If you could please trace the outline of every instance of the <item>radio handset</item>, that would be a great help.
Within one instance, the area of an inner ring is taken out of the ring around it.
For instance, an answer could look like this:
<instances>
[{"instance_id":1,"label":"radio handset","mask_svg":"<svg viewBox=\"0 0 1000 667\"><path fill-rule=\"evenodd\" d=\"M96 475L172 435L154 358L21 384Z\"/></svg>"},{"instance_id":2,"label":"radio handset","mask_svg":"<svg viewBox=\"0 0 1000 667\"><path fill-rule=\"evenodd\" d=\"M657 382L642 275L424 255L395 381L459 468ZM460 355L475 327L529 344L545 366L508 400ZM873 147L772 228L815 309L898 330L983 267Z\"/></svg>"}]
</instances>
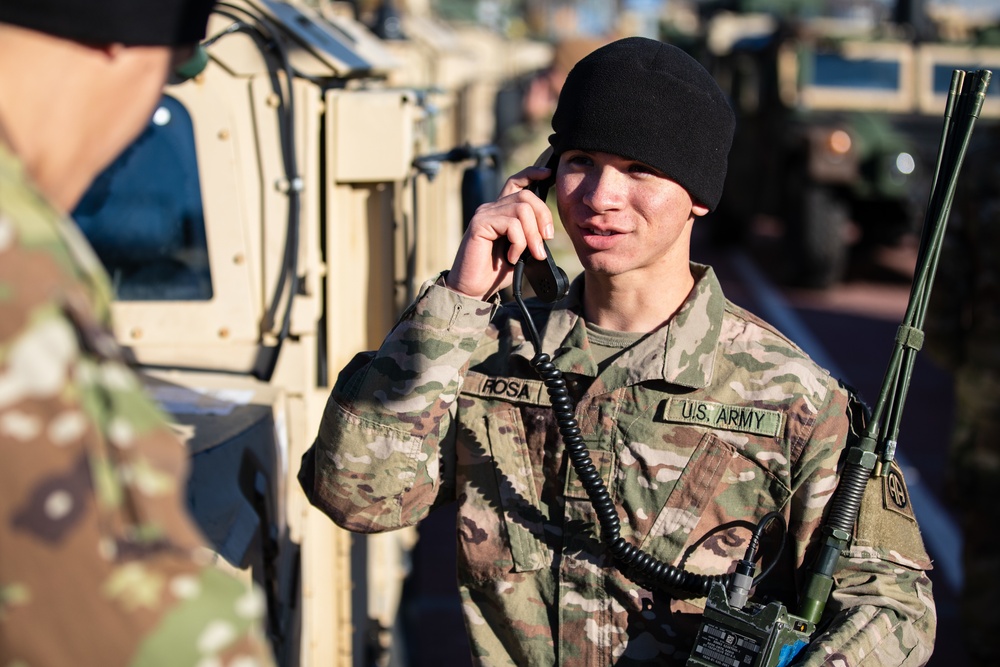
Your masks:
<instances>
[{"instance_id":1,"label":"radio handset","mask_svg":"<svg viewBox=\"0 0 1000 667\"><path fill-rule=\"evenodd\" d=\"M543 301L550 303L558 301L568 294L570 284L566 273L556 265L547 245L543 242L546 256L544 260L537 260L527 251L523 252L519 261L524 263L524 273L536 296ZM544 202L547 196L548 191L555 181L555 176L558 159L553 153L550 147L538 157L534 166L544 166L550 169L551 173L549 177L540 181L534 181L527 189L532 192Z\"/></svg>"}]
</instances>

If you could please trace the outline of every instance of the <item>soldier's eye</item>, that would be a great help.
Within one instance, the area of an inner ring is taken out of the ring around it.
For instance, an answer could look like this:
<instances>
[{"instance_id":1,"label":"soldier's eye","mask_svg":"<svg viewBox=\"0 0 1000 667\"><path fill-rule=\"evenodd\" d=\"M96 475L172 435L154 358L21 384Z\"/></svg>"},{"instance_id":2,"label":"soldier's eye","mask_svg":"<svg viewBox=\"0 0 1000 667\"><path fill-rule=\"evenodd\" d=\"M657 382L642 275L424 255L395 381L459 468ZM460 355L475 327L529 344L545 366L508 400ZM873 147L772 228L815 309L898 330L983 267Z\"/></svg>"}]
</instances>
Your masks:
<instances>
[{"instance_id":1,"label":"soldier's eye","mask_svg":"<svg viewBox=\"0 0 1000 667\"><path fill-rule=\"evenodd\" d=\"M646 173L659 176L660 172L654 168L645 164L636 162L631 164L628 170L633 173Z\"/></svg>"}]
</instances>

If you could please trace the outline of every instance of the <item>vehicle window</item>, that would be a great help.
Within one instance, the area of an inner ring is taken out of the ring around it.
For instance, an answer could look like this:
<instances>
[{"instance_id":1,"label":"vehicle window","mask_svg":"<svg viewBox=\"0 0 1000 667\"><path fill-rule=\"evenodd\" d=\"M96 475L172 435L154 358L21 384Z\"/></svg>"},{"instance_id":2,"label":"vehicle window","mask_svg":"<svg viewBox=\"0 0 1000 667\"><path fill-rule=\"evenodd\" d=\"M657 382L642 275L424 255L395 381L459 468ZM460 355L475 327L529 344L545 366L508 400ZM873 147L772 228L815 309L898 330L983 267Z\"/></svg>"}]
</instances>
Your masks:
<instances>
[{"instance_id":1,"label":"vehicle window","mask_svg":"<svg viewBox=\"0 0 1000 667\"><path fill-rule=\"evenodd\" d=\"M181 103L172 97L164 96L157 107L147 128L93 183L71 215L90 242L111 277L116 299L128 301L209 300L213 295L196 152L191 117Z\"/></svg>"},{"instance_id":2,"label":"vehicle window","mask_svg":"<svg viewBox=\"0 0 1000 667\"><path fill-rule=\"evenodd\" d=\"M820 87L862 89L888 91L896 91L900 90L901 66L900 61L888 59L849 59L838 53L817 53L812 60L807 84Z\"/></svg>"},{"instance_id":3,"label":"vehicle window","mask_svg":"<svg viewBox=\"0 0 1000 667\"><path fill-rule=\"evenodd\" d=\"M932 72L932 82L934 95L947 95L949 91L953 70L959 69L963 70L972 71L980 68L983 66L972 63L964 62L966 63L935 63ZM996 98L1000 97L1000 87L992 85L986 90L987 98Z\"/></svg>"}]
</instances>

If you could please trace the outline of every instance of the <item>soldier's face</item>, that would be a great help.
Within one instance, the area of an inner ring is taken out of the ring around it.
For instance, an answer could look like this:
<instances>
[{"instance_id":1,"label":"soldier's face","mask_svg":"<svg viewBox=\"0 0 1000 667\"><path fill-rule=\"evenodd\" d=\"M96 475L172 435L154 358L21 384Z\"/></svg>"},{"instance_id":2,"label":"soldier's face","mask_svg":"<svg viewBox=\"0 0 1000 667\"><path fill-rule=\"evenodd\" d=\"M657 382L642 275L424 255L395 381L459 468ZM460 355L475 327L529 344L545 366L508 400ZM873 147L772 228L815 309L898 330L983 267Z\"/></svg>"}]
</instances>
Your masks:
<instances>
[{"instance_id":1,"label":"soldier's face","mask_svg":"<svg viewBox=\"0 0 1000 667\"><path fill-rule=\"evenodd\" d=\"M694 218L708 211L694 203L685 189L648 165L607 153L572 150L562 154L557 172L556 187L559 214L586 272L610 275L632 274L637 278L654 278L660 271L687 270L691 230Z\"/></svg>"}]
</instances>

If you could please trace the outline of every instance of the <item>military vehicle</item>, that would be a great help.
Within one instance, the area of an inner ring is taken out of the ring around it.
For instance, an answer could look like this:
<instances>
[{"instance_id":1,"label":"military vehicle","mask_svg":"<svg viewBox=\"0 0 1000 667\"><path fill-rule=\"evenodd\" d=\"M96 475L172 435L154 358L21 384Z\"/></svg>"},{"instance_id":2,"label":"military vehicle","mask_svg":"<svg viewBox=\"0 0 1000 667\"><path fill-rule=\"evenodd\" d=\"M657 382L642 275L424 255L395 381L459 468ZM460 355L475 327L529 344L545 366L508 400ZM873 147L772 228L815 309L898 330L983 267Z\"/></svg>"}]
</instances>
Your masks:
<instances>
[{"instance_id":1,"label":"military vehicle","mask_svg":"<svg viewBox=\"0 0 1000 667\"><path fill-rule=\"evenodd\" d=\"M745 242L754 220L766 215L785 225L784 279L800 286L825 288L844 278L850 253L895 244L919 228L926 203L950 75L952 69L996 69L1000 62L1000 48L976 43L967 33L948 43L925 15L896 13L895 22L876 14L831 16L805 10L820 3L749 1L735 4L736 11L713 11L706 20L703 58L729 95L738 117L725 194L713 221L713 237L720 242ZM983 123L1000 117L1000 96L993 90L982 114Z\"/></svg>"},{"instance_id":2,"label":"military vehicle","mask_svg":"<svg viewBox=\"0 0 1000 667\"><path fill-rule=\"evenodd\" d=\"M489 92L524 67L539 67L546 54L533 44L490 38L473 29L452 30L429 16L403 16L402 35L395 42L378 38L345 3L299 3L274 0L228 0L217 5L204 46L208 65L192 79L169 85L146 130L95 182L73 214L114 281L114 329L191 451L188 505L212 547L219 566L253 579L267 595L267 632L280 666L386 664L411 533L382 538L348 535L309 505L296 480L300 458L313 441L337 370L359 351L375 348L424 280L451 264L464 223L460 193L464 170L489 164L490 149L473 143L491 135Z\"/></svg>"}]
</instances>

